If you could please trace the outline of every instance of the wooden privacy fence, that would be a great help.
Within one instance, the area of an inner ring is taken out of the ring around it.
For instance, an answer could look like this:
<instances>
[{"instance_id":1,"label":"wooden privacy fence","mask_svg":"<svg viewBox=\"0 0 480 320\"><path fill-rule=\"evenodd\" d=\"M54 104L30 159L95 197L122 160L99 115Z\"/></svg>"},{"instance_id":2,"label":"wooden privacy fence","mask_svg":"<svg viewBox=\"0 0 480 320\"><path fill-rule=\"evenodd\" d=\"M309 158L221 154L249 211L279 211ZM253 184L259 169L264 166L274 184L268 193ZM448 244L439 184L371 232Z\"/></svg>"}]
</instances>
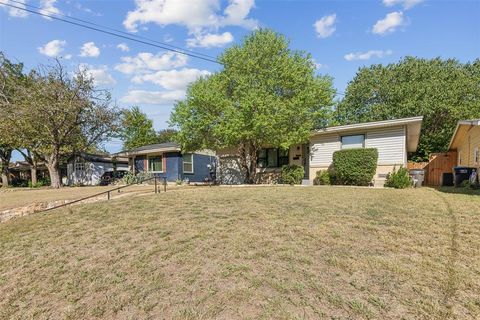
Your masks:
<instances>
[{"instance_id":1,"label":"wooden privacy fence","mask_svg":"<svg viewBox=\"0 0 480 320\"><path fill-rule=\"evenodd\" d=\"M415 169L425 169L425 180L424 184L431 186L441 186L442 173L452 173L452 168L456 166L457 154L456 152L448 152L444 153L432 153L429 158L429 162L422 162L418 163L408 162L408 170Z\"/></svg>"}]
</instances>

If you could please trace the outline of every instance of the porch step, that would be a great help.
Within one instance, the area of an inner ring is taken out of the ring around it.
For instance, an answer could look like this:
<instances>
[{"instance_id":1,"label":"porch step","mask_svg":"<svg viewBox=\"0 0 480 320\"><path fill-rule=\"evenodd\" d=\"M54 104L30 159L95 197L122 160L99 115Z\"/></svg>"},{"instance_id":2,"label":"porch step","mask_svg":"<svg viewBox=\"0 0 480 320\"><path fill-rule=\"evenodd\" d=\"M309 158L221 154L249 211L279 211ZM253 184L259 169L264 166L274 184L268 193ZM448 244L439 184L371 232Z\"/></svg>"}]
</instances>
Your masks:
<instances>
[{"instance_id":1,"label":"porch step","mask_svg":"<svg viewBox=\"0 0 480 320\"><path fill-rule=\"evenodd\" d=\"M312 181L308 179L302 179L302 181L301 185L312 185Z\"/></svg>"},{"instance_id":2,"label":"porch step","mask_svg":"<svg viewBox=\"0 0 480 320\"><path fill-rule=\"evenodd\" d=\"M376 178L374 181L374 187L380 187L380 188L384 187L384 185L386 181L386 179L384 178Z\"/></svg>"}]
</instances>

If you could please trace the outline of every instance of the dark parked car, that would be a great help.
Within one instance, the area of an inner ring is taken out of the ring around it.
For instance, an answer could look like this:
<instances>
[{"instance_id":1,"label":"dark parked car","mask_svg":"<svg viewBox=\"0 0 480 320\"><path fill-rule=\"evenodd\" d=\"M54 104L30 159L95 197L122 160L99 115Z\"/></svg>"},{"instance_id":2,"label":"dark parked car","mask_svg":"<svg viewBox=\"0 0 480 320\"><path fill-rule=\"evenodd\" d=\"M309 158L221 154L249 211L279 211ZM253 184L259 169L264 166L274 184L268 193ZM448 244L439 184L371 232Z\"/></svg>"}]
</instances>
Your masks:
<instances>
[{"instance_id":1,"label":"dark parked car","mask_svg":"<svg viewBox=\"0 0 480 320\"><path fill-rule=\"evenodd\" d=\"M121 179L126 175L128 171L124 170L119 170L115 171L110 171L106 172L101 176L100 183L101 186L105 186L110 184L116 181L117 180Z\"/></svg>"}]
</instances>

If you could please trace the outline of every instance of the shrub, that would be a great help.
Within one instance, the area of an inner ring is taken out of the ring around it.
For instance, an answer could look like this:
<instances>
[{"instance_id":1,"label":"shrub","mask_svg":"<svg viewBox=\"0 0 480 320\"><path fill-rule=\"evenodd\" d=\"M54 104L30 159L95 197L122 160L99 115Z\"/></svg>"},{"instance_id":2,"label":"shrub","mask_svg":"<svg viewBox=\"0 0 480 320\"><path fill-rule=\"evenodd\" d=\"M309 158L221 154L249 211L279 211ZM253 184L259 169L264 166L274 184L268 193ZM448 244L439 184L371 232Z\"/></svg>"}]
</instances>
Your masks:
<instances>
[{"instance_id":1,"label":"shrub","mask_svg":"<svg viewBox=\"0 0 480 320\"><path fill-rule=\"evenodd\" d=\"M147 172L140 172L136 174L136 175L130 172L127 172L122 179L124 183L128 185L129 184L140 183L144 180L149 179L147 178L152 178L153 176L151 173Z\"/></svg>"},{"instance_id":2,"label":"shrub","mask_svg":"<svg viewBox=\"0 0 480 320\"><path fill-rule=\"evenodd\" d=\"M331 183L331 176L329 171L327 170L320 170L316 172L316 176L313 181L314 185L330 185Z\"/></svg>"},{"instance_id":3,"label":"shrub","mask_svg":"<svg viewBox=\"0 0 480 320\"><path fill-rule=\"evenodd\" d=\"M385 187L400 189L411 187L412 180L407 169L408 168L400 167L398 171L394 168L393 172L389 173L386 178Z\"/></svg>"},{"instance_id":4,"label":"shrub","mask_svg":"<svg viewBox=\"0 0 480 320\"><path fill-rule=\"evenodd\" d=\"M296 184L301 184L301 182L304 176L304 171L303 167L296 165L287 165L282 167L281 177L282 183L287 184L293 185Z\"/></svg>"},{"instance_id":5,"label":"shrub","mask_svg":"<svg viewBox=\"0 0 480 320\"><path fill-rule=\"evenodd\" d=\"M357 149L348 149L335 151L333 155L333 177L336 184L366 186L370 184L375 174L377 165L378 155L377 149L373 148L359 148Z\"/></svg>"}]
</instances>

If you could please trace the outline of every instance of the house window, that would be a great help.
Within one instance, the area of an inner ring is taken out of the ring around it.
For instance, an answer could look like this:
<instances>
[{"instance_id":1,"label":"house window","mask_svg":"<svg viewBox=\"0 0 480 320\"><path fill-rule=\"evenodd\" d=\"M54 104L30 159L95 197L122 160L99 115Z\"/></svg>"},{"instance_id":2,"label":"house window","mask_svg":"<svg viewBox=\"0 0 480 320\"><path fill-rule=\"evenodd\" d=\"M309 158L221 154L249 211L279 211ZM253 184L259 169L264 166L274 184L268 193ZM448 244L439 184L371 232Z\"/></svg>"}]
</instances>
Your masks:
<instances>
[{"instance_id":1,"label":"house window","mask_svg":"<svg viewBox=\"0 0 480 320\"><path fill-rule=\"evenodd\" d=\"M343 136L341 137L342 149L362 148L364 147L365 137L364 135L351 135L347 136Z\"/></svg>"},{"instance_id":2,"label":"house window","mask_svg":"<svg viewBox=\"0 0 480 320\"><path fill-rule=\"evenodd\" d=\"M85 163L83 162L75 162L75 171L85 171Z\"/></svg>"},{"instance_id":3,"label":"house window","mask_svg":"<svg viewBox=\"0 0 480 320\"><path fill-rule=\"evenodd\" d=\"M480 161L480 157L479 148L477 147L475 147L474 152L474 164L477 165L478 165Z\"/></svg>"},{"instance_id":4,"label":"house window","mask_svg":"<svg viewBox=\"0 0 480 320\"><path fill-rule=\"evenodd\" d=\"M150 172L163 172L163 165L162 156L150 156L152 157L148 157L148 168Z\"/></svg>"},{"instance_id":5,"label":"house window","mask_svg":"<svg viewBox=\"0 0 480 320\"><path fill-rule=\"evenodd\" d=\"M193 164L193 155L191 154L184 154L183 157L183 172L186 173L194 173Z\"/></svg>"},{"instance_id":6,"label":"house window","mask_svg":"<svg viewBox=\"0 0 480 320\"><path fill-rule=\"evenodd\" d=\"M268 148L266 149L261 149L258 154L257 159L257 164L259 168L276 168L284 166L289 164L289 153L288 149Z\"/></svg>"},{"instance_id":7,"label":"house window","mask_svg":"<svg viewBox=\"0 0 480 320\"><path fill-rule=\"evenodd\" d=\"M461 165L462 163L461 150L458 150L458 165Z\"/></svg>"}]
</instances>

